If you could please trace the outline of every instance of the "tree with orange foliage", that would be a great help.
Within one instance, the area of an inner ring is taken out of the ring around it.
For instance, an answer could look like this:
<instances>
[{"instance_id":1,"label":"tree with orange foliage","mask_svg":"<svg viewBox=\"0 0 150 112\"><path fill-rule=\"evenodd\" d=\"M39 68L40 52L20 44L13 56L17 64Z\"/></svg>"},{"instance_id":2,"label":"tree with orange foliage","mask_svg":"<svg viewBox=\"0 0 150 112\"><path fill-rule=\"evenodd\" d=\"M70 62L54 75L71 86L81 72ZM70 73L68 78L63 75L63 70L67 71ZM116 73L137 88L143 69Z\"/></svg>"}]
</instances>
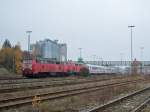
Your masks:
<instances>
[{"instance_id":1,"label":"tree with orange foliage","mask_svg":"<svg viewBox=\"0 0 150 112\"><path fill-rule=\"evenodd\" d=\"M22 70L22 52L20 46L21 45L16 45L14 48L14 52L15 56L14 54L15 64L15 71L17 74L21 74L22 72L21 68Z\"/></svg>"},{"instance_id":2,"label":"tree with orange foliage","mask_svg":"<svg viewBox=\"0 0 150 112\"><path fill-rule=\"evenodd\" d=\"M13 66L12 67L13 63L13 48L12 50L11 45L8 39L7 38L4 42L4 43L1 50L0 51L0 62L1 66L2 66L10 70L11 70Z\"/></svg>"},{"instance_id":3,"label":"tree with orange foliage","mask_svg":"<svg viewBox=\"0 0 150 112\"><path fill-rule=\"evenodd\" d=\"M22 52L19 44L15 45L15 47L12 47L8 39L7 38L4 42L4 43L1 50L0 51L0 64L1 66L6 68L11 71L18 73L16 74L21 74L22 60Z\"/></svg>"}]
</instances>

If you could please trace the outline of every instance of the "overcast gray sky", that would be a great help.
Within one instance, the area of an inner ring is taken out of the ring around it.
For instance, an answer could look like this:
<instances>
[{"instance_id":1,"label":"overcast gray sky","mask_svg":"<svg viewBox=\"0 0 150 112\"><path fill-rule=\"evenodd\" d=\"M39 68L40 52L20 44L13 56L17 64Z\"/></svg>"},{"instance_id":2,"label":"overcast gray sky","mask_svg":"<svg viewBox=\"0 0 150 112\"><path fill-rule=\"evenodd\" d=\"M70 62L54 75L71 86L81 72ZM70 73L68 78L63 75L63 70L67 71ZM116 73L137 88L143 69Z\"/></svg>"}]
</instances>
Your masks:
<instances>
[{"instance_id":1,"label":"overcast gray sky","mask_svg":"<svg viewBox=\"0 0 150 112\"><path fill-rule=\"evenodd\" d=\"M143 46L144 48L144 60L150 60L150 23L150 0L0 0L0 37L7 38L14 44L18 41L20 42L23 49L27 49L27 36L25 32L27 30L32 30L31 43L45 38L56 39L60 40L60 42L65 42L68 46L68 57L71 59L76 59L79 55L79 47L83 48L83 56L85 59L92 60L94 55L105 60L120 60L120 53L123 53L123 60L130 60L130 31L127 26L132 24L137 26L134 30L134 57L140 59L140 47Z\"/></svg>"}]
</instances>

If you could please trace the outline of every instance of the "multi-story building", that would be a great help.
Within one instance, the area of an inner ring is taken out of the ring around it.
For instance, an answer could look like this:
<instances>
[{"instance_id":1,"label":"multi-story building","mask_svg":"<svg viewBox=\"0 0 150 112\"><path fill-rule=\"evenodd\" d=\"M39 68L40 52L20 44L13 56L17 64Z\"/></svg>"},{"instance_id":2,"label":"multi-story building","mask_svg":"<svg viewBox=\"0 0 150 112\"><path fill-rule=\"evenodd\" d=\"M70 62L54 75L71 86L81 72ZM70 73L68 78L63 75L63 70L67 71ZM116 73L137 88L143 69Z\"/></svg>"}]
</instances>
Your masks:
<instances>
[{"instance_id":1,"label":"multi-story building","mask_svg":"<svg viewBox=\"0 0 150 112\"><path fill-rule=\"evenodd\" d=\"M34 45L33 43L31 49L34 56L48 59L59 61L67 61L67 44L64 44L58 43L58 40L55 40L53 41L49 39L46 39L42 41L37 41Z\"/></svg>"}]
</instances>

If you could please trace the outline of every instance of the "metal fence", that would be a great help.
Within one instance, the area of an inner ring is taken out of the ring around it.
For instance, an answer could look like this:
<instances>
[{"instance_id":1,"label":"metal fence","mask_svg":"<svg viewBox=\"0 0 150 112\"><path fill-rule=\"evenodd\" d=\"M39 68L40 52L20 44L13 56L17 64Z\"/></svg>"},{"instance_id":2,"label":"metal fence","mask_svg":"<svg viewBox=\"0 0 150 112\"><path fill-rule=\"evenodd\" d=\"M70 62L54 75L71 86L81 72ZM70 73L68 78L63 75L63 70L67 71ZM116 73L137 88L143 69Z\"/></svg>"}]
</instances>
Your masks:
<instances>
[{"instance_id":1,"label":"metal fence","mask_svg":"<svg viewBox=\"0 0 150 112\"><path fill-rule=\"evenodd\" d=\"M126 73L135 74L150 74L150 61L136 61L139 63L134 63L134 60L131 64L131 61L86 61L83 63L88 64L103 66L118 67L123 68L123 66L126 70L125 71Z\"/></svg>"},{"instance_id":2,"label":"metal fence","mask_svg":"<svg viewBox=\"0 0 150 112\"><path fill-rule=\"evenodd\" d=\"M131 61L84 61L84 63L89 64L99 65L106 66L131 66ZM139 61L141 62L143 66L150 66L150 61Z\"/></svg>"}]
</instances>

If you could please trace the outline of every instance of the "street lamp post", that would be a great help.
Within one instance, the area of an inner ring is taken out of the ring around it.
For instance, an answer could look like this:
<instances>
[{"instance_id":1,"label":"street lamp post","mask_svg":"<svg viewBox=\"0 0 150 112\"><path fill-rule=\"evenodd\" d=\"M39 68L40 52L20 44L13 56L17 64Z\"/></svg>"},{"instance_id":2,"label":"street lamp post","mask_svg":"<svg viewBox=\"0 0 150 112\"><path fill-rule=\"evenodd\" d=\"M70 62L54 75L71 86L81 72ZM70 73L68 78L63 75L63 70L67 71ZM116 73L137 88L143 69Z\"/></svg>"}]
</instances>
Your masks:
<instances>
[{"instance_id":1,"label":"street lamp post","mask_svg":"<svg viewBox=\"0 0 150 112\"><path fill-rule=\"evenodd\" d=\"M144 67L143 62L143 51L144 47L140 47L141 53L141 58L140 56L141 60L140 58L141 62L141 73L143 73L143 65Z\"/></svg>"},{"instance_id":2,"label":"street lamp post","mask_svg":"<svg viewBox=\"0 0 150 112\"><path fill-rule=\"evenodd\" d=\"M131 32L131 63L133 60L133 33L132 29L136 26L130 25L132 26L127 26L130 28Z\"/></svg>"},{"instance_id":3,"label":"street lamp post","mask_svg":"<svg viewBox=\"0 0 150 112\"><path fill-rule=\"evenodd\" d=\"M80 56L81 59L82 57L82 48L79 48Z\"/></svg>"},{"instance_id":4,"label":"street lamp post","mask_svg":"<svg viewBox=\"0 0 150 112\"><path fill-rule=\"evenodd\" d=\"M144 47L140 47L141 53L141 57L140 58L142 59L140 59L142 63L143 59L143 53Z\"/></svg>"},{"instance_id":5,"label":"street lamp post","mask_svg":"<svg viewBox=\"0 0 150 112\"><path fill-rule=\"evenodd\" d=\"M103 67L103 58L98 58L101 60L101 64Z\"/></svg>"},{"instance_id":6,"label":"street lamp post","mask_svg":"<svg viewBox=\"0 0 150 112\"><path fill-rule=\"evenodd\" d=\"M28 35L28 52L30 52L30 36L32 32L33 31L26 31L26 32Z\"/></svg>"},{"instance_id":7,"label":"street lamp post","mask_svg":"<svg viewBox=\"0 0 150 112\"><path fill-rule=\"evenodd\" d=\"M93 55L93 64L96 64L96 55Z\"/></svg>"},{"instance_id":8,"label":"street lamp post","mask_svg":"<svg viewBox=\"0 0 150 112\"><path fill-rule=\"evenodd\" d=\"M121 66L123 63L123 55L125 54L121 53L120 52L120 56Z\"/></svg>"}]
</instances>

